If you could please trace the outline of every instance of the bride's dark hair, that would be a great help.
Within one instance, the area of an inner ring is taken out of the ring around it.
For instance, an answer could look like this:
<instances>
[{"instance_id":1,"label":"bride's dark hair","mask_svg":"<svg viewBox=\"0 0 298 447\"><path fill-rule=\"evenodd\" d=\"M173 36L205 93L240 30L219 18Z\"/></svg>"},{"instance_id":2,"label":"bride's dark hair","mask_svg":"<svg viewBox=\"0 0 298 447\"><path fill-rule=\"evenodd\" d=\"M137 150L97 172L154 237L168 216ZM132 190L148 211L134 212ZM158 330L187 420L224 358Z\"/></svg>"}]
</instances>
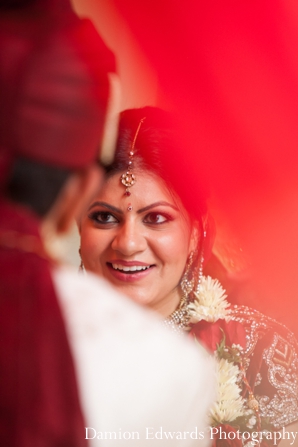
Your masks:
<instances>
[{"instance_id":1,"label":"bride's dark hair","mask_svg":"<svg viewBox=\"0 0 298 447\"><path fill-rule=\"evenodd\" d=\"M139 129L135 143L133 162L134 168L147 170L162 178L171 191L172 189L180 198L185 208L191 217L197 220L203 216L206 212L206 191L203 189L194 166L189 165L186 155L187 148L182 146L183 137L178 119L172 114L156 107L142 107L144 108L129 109L124 111L120 114L120 118L118 136L114 160L112 164L106 167L107 174L110 176L127 170L129 153L131 147L139 125L140 121L145 118Z\"/></svg>"},{"instance_id":2,"label":"bride's dark hair","mask_svg":"<svg viewBox=\"0 0 298 447\"><path fill-rule=\"evenodd\" d=\"M120 115L119 129L114 161L105 169L108 177L118 173L124 173L128 169L129 153L135 138L135 143L133 159L133 169L144 170L151 172L163 180L170 191L178 196L192 221L198 222L202 233L206 228L207 207L206 202L206 187L203 188L198 171L191 161L191 155L187 152L188 148L183 146L183 134L178 117L158 107L147 107L124 110ZM209 231L207 247L212 239ZM138 125L144 117L141 126Z\"/></svg>"}]
</instances>

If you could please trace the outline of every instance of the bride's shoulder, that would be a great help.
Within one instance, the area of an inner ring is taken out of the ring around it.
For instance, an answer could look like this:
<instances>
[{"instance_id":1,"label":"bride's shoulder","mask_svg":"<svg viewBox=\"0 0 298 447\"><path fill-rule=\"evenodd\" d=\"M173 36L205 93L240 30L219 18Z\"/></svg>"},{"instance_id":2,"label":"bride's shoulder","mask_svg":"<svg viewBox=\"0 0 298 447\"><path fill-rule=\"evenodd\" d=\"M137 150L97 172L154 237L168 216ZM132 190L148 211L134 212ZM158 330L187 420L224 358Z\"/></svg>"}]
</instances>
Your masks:
<instances>
[{"instance_id":1,"label":"bride's shoulder","mask_svg":"<svg viewBox=\"0 0 298 447\"><path fill-rule=\"evenodd\" d=\"M281 343L290 347L298 353L298 343L293 332L288 329L285 325L255 309L242 305L231 305L229 312L229 319L241 323L245 328L247 336L247 349L253 349L259 340L267 341L268 346L273 343L276 346ZM264 350L266 344L264 342Z\"/></svg>"},{"instance_id":2,"label":"bride's shoulder","mask_svg":"<svg viewBox=\"0 0 298 447\"><path fill-rule=\"evenodd\" d=\"M298 346L297 341L294 335L286 326L256 310L245 306L234 305L230 307L229 314L231 319L242 324L245 329L247 342L244 354L247 370L246 372L249 377L255 393L258 397L260 414L264 417L270 417L271 421L276 428L280 428L298 420Z\"/></svg>"}]
</instances>

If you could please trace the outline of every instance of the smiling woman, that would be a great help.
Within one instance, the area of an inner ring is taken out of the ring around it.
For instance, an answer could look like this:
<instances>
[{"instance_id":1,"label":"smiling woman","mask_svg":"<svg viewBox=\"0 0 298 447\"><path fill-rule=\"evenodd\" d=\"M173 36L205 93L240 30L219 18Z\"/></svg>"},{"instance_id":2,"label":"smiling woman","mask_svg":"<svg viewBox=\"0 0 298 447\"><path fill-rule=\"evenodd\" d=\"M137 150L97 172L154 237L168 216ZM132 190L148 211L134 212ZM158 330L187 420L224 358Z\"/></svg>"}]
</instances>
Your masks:
<instances>
[{"instance_id":1,"label":"smiling woman","mask_svg":"<svg viewBox=\"0 0 298 447\"><path fill-rule=\"evenodd\" d=\"M135 301L146 305L158 311L163 315L167 316L176 309L181 299L182 294L179 285L190 252L195 249L194 230L182 211L176 204L161 179L152 174L135 169L137 180L130 201L132 210L128 211L128 200L124 195L123 187L119 181L119 175L115 174L108 179L100 194L90 206L87 214L81 222L81 255L86 269L102 275Z\"/></svg>"},{"instance_id":2,"label":"smiling woman","mask_svg":"<svg viewBox=\"0 0 298 447\"><path fill-rule=\"evenodd\" d=\"M185 281L181 282L187 263L202 264L202 250L204 232L202 207L192 216L185 208L180 197L167 179L167 170L164 169L160 155L161 150L170 150L177 155L175 148L173 134L169 133L170 126L169 115L158 109L148 107L143 109L130 110L122 113L116 156L113 164L107 168L106 181L100 193L90 205L88 211L80 222L81 244L81 257L86 269L104 276L117 288L137 302L146 305L166 317L185 305L188 297L182 285L188 280L186 271Z\"/></svg>"},{"instance_id":3,"label":"smiling woman","mask_svg":"<svg viewBox=\"0 0 298 447\"><path fill-rule=\"evenodd\" d=\"M82 262L87 270L103 276L134 301L158 312L168 326L176 331L188 333L215 353L218 363L218 400L210 411L211 433L219 433L212 447L219 445L222 439L232 439L235 447L255 442L256 436L260 447L267 445L275 432L298 420L298 371L297 344L293 334L283 326L252 309L242 306L231 306L226 300L225 292L217 281L203 275L203 261L208 255L213 237L204 197L197 178L193 178L190 166L185 163L186 155L179 145L176 125L166 113L155 108L125 110L121 115L115 159L112 165L107 167L104 185L80 221ZM240 434L236 441L231 437L238 430Z\"/></svg>"}]
</instances>

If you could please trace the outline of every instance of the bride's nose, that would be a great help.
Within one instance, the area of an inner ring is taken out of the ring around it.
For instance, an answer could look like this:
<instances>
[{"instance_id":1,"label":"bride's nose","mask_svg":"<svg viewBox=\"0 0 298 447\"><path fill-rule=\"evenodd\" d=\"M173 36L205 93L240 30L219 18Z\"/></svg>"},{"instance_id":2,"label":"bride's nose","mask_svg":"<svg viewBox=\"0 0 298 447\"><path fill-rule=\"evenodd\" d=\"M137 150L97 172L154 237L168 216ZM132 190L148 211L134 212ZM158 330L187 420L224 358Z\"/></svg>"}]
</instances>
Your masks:
<instances>
[{"instance_id":1,"label":"bride's nose","mask_svg":"<svg viewBox=\"0 0 298 447\"><path fill-rule=\"evenodd\" d=\"M145 237L139 225L137 225L134 221L130 220L123 223L118 229L117 233L114 238L111 245L112 249L126 256L131 256L136 253L141 252L145 250L147 246L147 242Z\"/></svg>"}]
</instances>

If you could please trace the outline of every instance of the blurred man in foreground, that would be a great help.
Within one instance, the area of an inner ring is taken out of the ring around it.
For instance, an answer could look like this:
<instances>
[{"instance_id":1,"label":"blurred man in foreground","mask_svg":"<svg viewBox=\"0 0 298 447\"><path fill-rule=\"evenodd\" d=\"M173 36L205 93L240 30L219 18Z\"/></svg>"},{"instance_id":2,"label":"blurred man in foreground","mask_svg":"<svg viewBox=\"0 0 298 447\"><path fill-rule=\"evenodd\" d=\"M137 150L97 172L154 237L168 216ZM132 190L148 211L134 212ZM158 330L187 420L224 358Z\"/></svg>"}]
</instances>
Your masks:
<instances>
[{"instance_id":1,"label":"blurred man in foreground","mask_svg":"<svg viewBox=\"0 0 298 447\"><path fill-rule=\"evenodd\" d=\"M114 445L103 433L114 432L120 445L131 445L131 435L135 437L138 446L160 444L160 437L154 435L156 431L199 433L204 427L206 412L213 396L211 375L212 368L203 351L166 332L155 319L117 294L104 282L92 277L84 277L56 264L47 254L42 236L45 231L65 232L98 186L100 173L96 164L99 143L102 139L109 94L109 73L116 71L114 59L89 21L81 21L71 12L68 2L18 1L14 8L1 6L0 29L0 179L1 185L0 208L0 344L1 348L0 429L1 446L33 447L83 446L89 438L89 445ZM164 441L166 445L197 445L197 437L188 435ZM200 441L201 447L208 443L207 437Z\"/></svg>"}]
</instances>

